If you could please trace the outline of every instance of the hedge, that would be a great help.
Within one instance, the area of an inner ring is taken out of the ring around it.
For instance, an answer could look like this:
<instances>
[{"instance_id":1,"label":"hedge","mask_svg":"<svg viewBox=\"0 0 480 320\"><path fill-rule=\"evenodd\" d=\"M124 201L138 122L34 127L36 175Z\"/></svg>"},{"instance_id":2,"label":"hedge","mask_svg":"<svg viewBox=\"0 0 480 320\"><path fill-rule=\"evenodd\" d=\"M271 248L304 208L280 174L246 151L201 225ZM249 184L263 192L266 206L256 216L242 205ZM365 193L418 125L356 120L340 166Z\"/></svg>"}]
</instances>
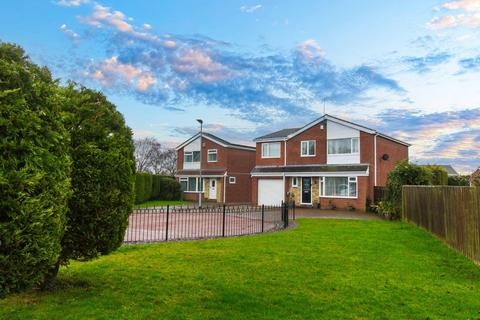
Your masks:
<instances>
[{"instance_id":1,"label":"hedge","mask_svg":"<svg viewBox=\"0 0 480 320\"><path fill-rule=\"evenodd\" d=\"M444 167L436 165L429 165L425 167L430 170L432 174L432 179L431 184L434 185L448 185L448 172Z\"/></svg>"},{"instance_id":2,"label":"hedge","mask_svg":"<svg viewBox=\"0 0 480 320\"><path fill-rule=\"evenodd\" d=\"M51 268L57 262L61 249L61 241L64 231L68 197L70 193L70 157L68 151L69 136L62 123L61 101L57 84L52 79L48 69L38 67L31 62L20 47L0 42L0 234L0 296L41 284Z\"/></svg>"},{"instance_id":3,"label":"hedge","mask_svg":"<svg viewBox=\"0 0 480 320\"><path fill-rule=\"evenodd\" d=\"M165 176L149 174L150 173L137 173L135 181L135 196L136 194L135 203L140 204L150 200L180 200L181 196L181 192L180 185L175 178Z\"/></svg>"},{"instance_id":4,"label":"hedge","mask_svg":"<svg viewBox=\"0 0 480 320\"><path fill-rule=\"evenodd\" d=\"M128 222L128 218L133 209L135 169L134 150L131 130L126 126L124 118L116 109L115 105L109 102L104 95L99 92L82 87L78 88L71 84L65 91L65 123L72 135L70 149L73 161L72 170L72 187L74 191L69 202L69 210L67 216L67 231L62 241L62 250L61 263L67 263L69 259L88 259L107 254L119 247L123 241Z\"/></svg>"}]
</instances>

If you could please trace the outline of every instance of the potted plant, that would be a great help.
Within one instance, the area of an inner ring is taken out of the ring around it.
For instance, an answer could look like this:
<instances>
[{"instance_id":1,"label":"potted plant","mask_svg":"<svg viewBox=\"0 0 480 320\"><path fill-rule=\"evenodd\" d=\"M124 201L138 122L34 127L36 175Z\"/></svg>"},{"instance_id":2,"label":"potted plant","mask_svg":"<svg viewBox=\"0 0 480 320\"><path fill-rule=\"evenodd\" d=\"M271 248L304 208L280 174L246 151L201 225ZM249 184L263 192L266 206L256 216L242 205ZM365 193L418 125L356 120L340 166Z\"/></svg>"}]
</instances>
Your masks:
<instances>
[{"instance_id":1,"label":"potted plant","mask_svg":"<svg viewBox=\"0 0 480 320\"><path fill-rule=\"evenodd\" d=\"M313 207L314 208L318 208L316 209L320 208L320 203L316 200L314 200L312 205Z\"/></svg>"}]
</instances>

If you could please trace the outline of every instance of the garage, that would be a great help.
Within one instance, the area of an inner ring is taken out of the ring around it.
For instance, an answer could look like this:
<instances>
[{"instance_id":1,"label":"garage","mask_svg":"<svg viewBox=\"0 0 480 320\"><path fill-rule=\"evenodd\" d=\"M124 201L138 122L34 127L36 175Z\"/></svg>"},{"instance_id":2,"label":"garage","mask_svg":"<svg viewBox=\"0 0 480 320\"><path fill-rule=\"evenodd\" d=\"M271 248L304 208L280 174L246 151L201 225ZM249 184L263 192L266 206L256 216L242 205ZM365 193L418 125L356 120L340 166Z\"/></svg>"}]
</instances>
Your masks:
<instances>
[{"instance_id":1,"label":"garage","mask_svg":"<svg viewBox=\"0 0 480 320\"><path fill-rule=\"evenodd\" d=\"M284 190L283 183L283 179L258 179L258 205L279 205L282 203Z\"/></svg>"}]
</instances>

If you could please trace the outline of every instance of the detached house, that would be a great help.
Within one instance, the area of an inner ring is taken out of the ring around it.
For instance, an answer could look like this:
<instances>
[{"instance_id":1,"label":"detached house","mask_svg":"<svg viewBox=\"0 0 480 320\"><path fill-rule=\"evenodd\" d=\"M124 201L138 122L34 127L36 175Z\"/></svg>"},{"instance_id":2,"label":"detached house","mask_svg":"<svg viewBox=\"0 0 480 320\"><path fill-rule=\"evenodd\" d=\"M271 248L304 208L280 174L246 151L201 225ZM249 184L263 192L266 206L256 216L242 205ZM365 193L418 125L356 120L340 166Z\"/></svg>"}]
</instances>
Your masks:
<instances>
[{"instance_id":1,"label":"detached house","mask_svg":"<svg viewBox=\"0 0 480 320\"><path fill-rule=\"evenodd\" d=\"M212 134L203 132L202 134L198 133L177 147L177 178L181 184L185 200L197 201L200 195L203 200L223 203L249 203L251 200L251 179L250 175L252 170L255 165L255 147L252 147L231 143Z\"/></svg>"},{"instance_id":2,"label":"detached house","mask_svg":"<svg viewBox=\"0 0 480 320\"><path fill-rule=\"evenodd\" d=\"M373 200L375 186L385 186L388 174L399 160L408 159L408 143L393 138L366 127L328 115L324 116L300 128L284 129L255 139L256 145L256 156L255 167L252 171L252 203L271 205L279 204L283 201L294 200L299 206L310 206L318 204L322 207L333 205L340 208L350 206L362 210L366 208L367 199Z\"/></svg>"}]
</instances>

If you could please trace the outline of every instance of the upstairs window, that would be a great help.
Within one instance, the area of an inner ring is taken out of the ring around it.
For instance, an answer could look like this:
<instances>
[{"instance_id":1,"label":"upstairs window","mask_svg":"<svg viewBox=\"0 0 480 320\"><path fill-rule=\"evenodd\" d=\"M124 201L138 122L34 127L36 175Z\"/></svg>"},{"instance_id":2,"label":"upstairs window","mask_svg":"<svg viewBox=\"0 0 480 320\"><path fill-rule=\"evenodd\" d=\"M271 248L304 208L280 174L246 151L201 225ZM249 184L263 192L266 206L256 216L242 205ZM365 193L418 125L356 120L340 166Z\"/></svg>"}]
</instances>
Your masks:
<instances>
[{"instance_id":1,"label":"upstairs window","mask_svg":"<svg viewBox=\"0 0 480 320\"><path fill-rule=\"evenodd\" d=\"M359 138L347 138L345 139L329 139L328 142L328 154L355 154L359 153Z\"/></svg>"},{"instance_id":2,"label":"upstairs window","mask_svg":"<svg viewBox=\"0 0 480 320\"><path fill-rule=\"evenodd\" d=\"M262 158L280 158L281 145L280 142L277 142L273 143L262 143Z\"/></svg>"},{"instance_id":3,"label":"upstairs window","mask_svg":"<svg viewBox=\"0 0 480 320\"><path fill-rule=\"evenodd\" d=\"M301 141L301 156L304 157L310 157L315 156L316 150L316 144L315 140L309 140L307 141Z\"/></svg>"},{"instance_id":4,"label":"upstairs window","mask_svg":"<svg viewBox=\"0 0 480 320\"><path fill-rule=\"evenodd\" d=\"M208 162L217 162L217 149L209 149L208 152Z\"/></svg>"},{"instance_id":5,"label":"upstairs window","mask_svg":"<svg viewBox=\"0 0 480 320\"><path fill-rule=\"evenodd\" d=\"M186 163L199 162L200 160L200 151L187 151L185 152L184 153L184 162Z\"/></svg>"}]
</instances>

